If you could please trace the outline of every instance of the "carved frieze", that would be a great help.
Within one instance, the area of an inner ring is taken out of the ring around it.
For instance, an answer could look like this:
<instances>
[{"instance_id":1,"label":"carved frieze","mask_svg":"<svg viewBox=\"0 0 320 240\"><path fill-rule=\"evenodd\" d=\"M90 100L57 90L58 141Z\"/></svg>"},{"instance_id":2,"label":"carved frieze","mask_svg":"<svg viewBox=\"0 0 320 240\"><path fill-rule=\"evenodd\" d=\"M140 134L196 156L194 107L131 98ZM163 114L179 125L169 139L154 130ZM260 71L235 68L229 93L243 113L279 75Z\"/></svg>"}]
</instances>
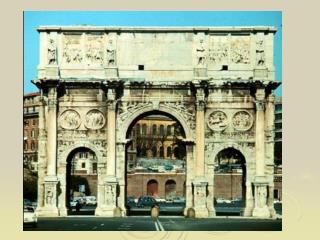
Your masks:
<instances>
[{"instance_id":1,"label":"carved frieze","mask_svg":"<svg viewBox=\"0 0 320 240\"><path fill-rule=\"evenodd\" d=\"M80 126L81 122L81 119L79 113L74 110L66 110L61 114L59 119L60 125L62 128L70 130L72 129L76 129Z\"/></svg>"},{"instance_id":2,"label":"carved frieze","mask_svg":"<svg viewBox=\"0 0 320 240\"><path fill-rule=\"evenodd\" d=\"M228 118L226 114L222 111L213 111L209 116L207 122L208 127L212 130L215 131L222 131L227 127L228 123Z\"/></svg>"},{"instance_id":3,"label":"carved frieze","mask_svg":"<svg viewBox=\"0 0 320 240\"><path fill-rule=\"evenodd\" d=\"M88 35L87 39L86 48L86 57L88 65L100 65L100 67L103 63L103 38L102 36Z\"/></svg>"},{"instance_id":4,"label":"carved frieze","mask_svg":"<svg viewBox=\"0 0 320 240\"><path fill-rule=\"evenodd\" d=\"M119 117L121 121L124 121L128 116L137 111L141 109L149 106L152 105L152 102L147 102L129 101L120 101L118 107L119 105L118 111L119 109Z\"/></svg>"},{"instance_id":5,"label":"carved frieze","mask_svg":"<svg viewBox=\"0 0 320 240\"><path fill-rule=\"evenodd\" d=\"M162 104L168 108L170 108L174 111L179 113L185 119L186 123L188 123L190 128L193 129L195 129L196 122L195 109L190 105L189 107L181 102L164 102L160 104Z\"/></svg>"},{"instance_id":6,"label":"carved frieze","mask_svg":"<svg viewBox=\"0 0 320 240\"><path fill-rule=\"evenodd\" d=\"M235 113L232 118L232 123L234 128L239 131L246 131L250 129L252 127L253 123L253 117L248 113L250 112L244 111L239 111Z\"/></svg>"},{"instance_id":7,"label":"carved frieze","mask_svg":"<svg viewBox=\"0 0 320 240\"><path fill-rule=\"evenodd\" d=\"M64 40L63 57L63 62L69 64L78 64L82 62L83 58L83 53L81 47L80 41L81 37L80 35L66 35Z\"/></svg>"},{"instance_id":8,"label":"carved frieze","mask_svg":"<svg viewBox=\"0 0 320 240\"><path fill-rule=\"evenodd\" d=\"M248 36L243 36L241 37L234 37L232 38L230 48L231 48L230 57L232 62L238 64L250 64L250 37Z\"/></svg>"},{"instance_id":9,"label":"carved frieze","mask_svg":"<svg viewBox=\"0 0 320 240\"><path fill-rule=\"evenodd\" d=\"M95 129L93 130L100 129L105 125L105 119L103 115L99 110L93 109L94 110L90 110L86 115L85 120L85 127L89 129Z\"/></svg>"},{"instance_id":10,"label":"carved frieze","mask_svg":"<svg viewBox=\"0 0 320 240\"><path fill-rule=\"evenodd\" d=\"M256 134L252 131L236 131L232 132L220 131L209 131L211 132L206 132L206 136L205 137L209 139L213 139L216 141L254 141L255 135Z\"/></svg>"},{"instance_id":11,"label":"carved frieze","mask_svg":"<svg viewBox=\"0 0 320 240\"><path fill-rule=\"evenodd\" d=\"M227 37L225 36L214 36L210 38L209 54L208 61L210 62L208 63L213 65L221 63L228 62L229 49L229 45L227 41Z\"/></svg>"}]
</instances>

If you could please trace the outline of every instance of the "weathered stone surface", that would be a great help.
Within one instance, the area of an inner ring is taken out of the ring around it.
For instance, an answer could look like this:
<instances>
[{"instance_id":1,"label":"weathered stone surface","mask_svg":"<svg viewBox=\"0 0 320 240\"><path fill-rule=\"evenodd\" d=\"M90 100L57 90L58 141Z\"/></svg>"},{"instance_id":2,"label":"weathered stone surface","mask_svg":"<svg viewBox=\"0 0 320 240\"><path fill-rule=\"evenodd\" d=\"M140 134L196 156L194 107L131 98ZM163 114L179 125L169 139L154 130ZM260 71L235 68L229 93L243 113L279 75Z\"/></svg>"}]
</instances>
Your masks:
<instances>
[{"instance_id":1,"label":"weathered stone surface","mask_svg":"<svg viewBox=\"0 0 320 240\"><path fill-rule=\"evenodd\" d=\"M186 191L186 215L191 208L195 211L195 217L204 218L216 215L213 207L214 191L214 167L217 155L226 148L231 148L240 152L246 160L246 216L271 217L273 211L272 194L264 193L273 187L273 172L265 166L273 161L273 122L274 103L272 99L273 91L278 85L274 78L273 49L274 28L265 27L213 28L131 28L93 27L84 27L40 27L40 60L38 68L38 79L33 82L40 88L43 98L41 109L41 145L39 145L39 158L43 167L39 169L39 186L43 186L44 194L39 194L41 204L37 210L46 216L66 215L66 168L68 156L77 148L85 147L93 151L98 160L98 203L96 215L103 216L125 215L125 183L126 165L125 152L129 128L139 117L152 113L165 113L178 121L184 129L187 154ZM253 195L252 184L259 191L259 197ZM48 181L48 177L54 177L56 181ZM257 180L261 177L267 180L263 182Z\"/></svg>"}]
</instances>

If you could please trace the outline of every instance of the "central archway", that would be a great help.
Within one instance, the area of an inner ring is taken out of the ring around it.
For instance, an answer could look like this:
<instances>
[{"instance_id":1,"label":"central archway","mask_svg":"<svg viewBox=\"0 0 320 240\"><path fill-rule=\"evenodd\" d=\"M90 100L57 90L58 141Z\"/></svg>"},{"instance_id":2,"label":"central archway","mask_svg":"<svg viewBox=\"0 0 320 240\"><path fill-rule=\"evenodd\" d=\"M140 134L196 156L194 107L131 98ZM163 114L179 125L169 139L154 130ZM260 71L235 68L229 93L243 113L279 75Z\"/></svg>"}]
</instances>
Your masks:
<instances>
[{"instance_id":1,"label":"central archway","mask_svg":"<svg viewBox=\"0 0 320 240\"><path fill-rule=\"evenodd\" d=\"M89 148L85 147L79 147L74 149L69 153L67 157L66 174L66 206L68 210L68 215L94 215L95 210L97 205L97 197L98 173L97 169L98 161L97 157L94 151Z\"/></svg>"},{"instance_id":2,"label":"central archway","mask_svg":"<svg viewBox=\"0 0 320 240\"><path fill-rule=\"evenodd\" d=\"M215 207L217 215L240 215L243 211L246 204L246 181L247 171L246 160L243 154L238 150L232 147L227 147L218 152L215 158L214 181L214 185Z\"/></svg>"},{"instance_id":3,"label":"central archway","mask_svg":"<svg viewBox=\"0 0 320 240\"><path fill-rule=\"evenodd\" d=\"M182 215L185 207L185 195L184 186L186 179L186 164L187 160L186 147L184 141L186 137L185 131L182 125L176 118L167 112L157 111L149 111L141 114L134 119L129 126L126 132L126 139L131 139L125 150L125 199L127 210L130 209L130 215L135 215L134 210L139 204L140 199L151 197L155 200L160 207L160 211L165 211L167 205L172 204L174 200L179 199L180 201L176 208L176 213L170 213L173 215ZM150 214L150 207L145 214Z\"/></svg>"}]
</instances>

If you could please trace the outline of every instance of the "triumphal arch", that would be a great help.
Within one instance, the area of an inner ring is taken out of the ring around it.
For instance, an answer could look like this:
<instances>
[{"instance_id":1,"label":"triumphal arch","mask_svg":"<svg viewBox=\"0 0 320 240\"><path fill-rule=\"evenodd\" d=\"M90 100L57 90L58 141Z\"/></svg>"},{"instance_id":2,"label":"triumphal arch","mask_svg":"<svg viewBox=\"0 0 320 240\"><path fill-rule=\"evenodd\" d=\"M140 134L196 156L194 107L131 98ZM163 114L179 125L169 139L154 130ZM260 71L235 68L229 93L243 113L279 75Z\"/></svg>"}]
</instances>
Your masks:
<instances>
[{"instance_id":1,"label":"triumphal arch","mask_svg":"<svg viewBox=\"0 0 320 240\"><path fill-rule=\"evenodd\" d=\"M94 215L111 217L117 215L126 216L125 196L126 182L126 147L129 142L128 129L140 116L150 113L163 113L180 122L186 136L182 139L186 148L186 215L189 209L193 209L197 218L214 217L214 171L217 155L226 149L233 149L241 153L245 162L245 207L243 215L264 218L274 218L273 193L274 161L273 157L274 139L274 90L279 84L275 79L274 56L274 36L276 29L272 27L107 27L81 26L40 26L38 30L40 37L40 61L38 67L38 78L33 81L41 91L41 104L39 114L39 155L38 206L37 211L40 216L66 216L68 211L67 196L68 180L66 176L69 155L78 148L88 148L96 155L98 176L97 193L98 204Z\"/></svg>"}]
</instances>

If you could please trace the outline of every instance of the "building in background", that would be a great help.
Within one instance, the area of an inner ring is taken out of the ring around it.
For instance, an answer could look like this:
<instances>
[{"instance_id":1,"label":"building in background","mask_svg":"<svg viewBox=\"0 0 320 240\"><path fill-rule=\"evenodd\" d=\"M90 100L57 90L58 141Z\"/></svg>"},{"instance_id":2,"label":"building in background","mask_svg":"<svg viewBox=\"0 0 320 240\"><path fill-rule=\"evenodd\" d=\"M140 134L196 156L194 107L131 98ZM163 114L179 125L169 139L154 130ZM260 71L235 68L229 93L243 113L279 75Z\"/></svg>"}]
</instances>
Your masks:
<instances>
[{"instance_id":1,"label":"building in background","mask_svg":"<svg viewBox=\"0 0 320 240\"><path fill-rule=\"evenodd\" d=\"M274 159L275 163L274 182L274 198L280 200L282 200L282 99L281 97L277 97L275 101L275 132Z\"/></svg>"},{"instance_id":2,"label":"building in background","mask_svg":"<svg viewBox=\"0 0 320 240\"><path fill-rule=\"evenodd\" d=\"M23 102L23 111L24 115L23 122L23 130L24 128L23 141L23 159L24 167L34 172L37 172L38 147L39 121L39 92L34 92L36 93L31 93L24 95Z\"/></svg>"}]
</instances>

